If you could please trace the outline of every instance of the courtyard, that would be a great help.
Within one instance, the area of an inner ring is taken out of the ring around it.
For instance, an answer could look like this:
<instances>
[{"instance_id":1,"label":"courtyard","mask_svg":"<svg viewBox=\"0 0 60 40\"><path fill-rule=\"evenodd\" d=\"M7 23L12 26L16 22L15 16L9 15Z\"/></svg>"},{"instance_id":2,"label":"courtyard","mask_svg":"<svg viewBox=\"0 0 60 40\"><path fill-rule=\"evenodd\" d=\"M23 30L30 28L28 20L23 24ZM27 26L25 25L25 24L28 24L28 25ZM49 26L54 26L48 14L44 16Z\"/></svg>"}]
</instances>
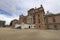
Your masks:
<instances>
[{"instance_id":1,"label":"courtyard","mask_svg":"<svg viewBox=\"0 0 60 40\"><path fill-rule=\"evenodd\" d=\"M60 30L46 30L34 29L18 29L6 28L0 28L0 40L60 40Z\"/></svg>"}]
</instances>

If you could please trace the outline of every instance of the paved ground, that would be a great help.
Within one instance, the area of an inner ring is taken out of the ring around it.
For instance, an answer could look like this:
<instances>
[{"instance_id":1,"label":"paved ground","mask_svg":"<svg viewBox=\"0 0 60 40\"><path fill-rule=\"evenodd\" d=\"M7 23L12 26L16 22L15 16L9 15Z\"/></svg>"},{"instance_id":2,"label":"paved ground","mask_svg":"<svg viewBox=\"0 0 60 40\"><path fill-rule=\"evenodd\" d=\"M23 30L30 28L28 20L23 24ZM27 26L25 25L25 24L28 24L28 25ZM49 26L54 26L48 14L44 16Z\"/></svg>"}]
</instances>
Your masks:
<instances>
[{"instance_id":1,"label":"paved ground","mask_svg":"<svg viewBox=\"0 0 60 40\"><path fill-rule=\"evenodd\" d=\"M60 30L45 30L33 29L20 29L22 30L16 29L4 28L0 28L0 40L60 40Z\"/></svg>"}]
</instances>

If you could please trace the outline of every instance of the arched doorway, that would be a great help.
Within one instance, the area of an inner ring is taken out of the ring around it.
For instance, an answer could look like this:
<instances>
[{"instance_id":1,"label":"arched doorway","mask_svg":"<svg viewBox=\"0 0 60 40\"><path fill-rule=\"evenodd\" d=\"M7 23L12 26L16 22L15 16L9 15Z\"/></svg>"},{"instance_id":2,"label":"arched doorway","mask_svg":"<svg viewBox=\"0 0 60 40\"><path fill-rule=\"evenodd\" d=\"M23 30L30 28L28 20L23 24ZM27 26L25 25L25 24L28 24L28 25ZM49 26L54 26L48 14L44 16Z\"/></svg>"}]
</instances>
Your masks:
<instances>
[{"instance_id":1,"label":"arched doorway","mask_svg":"<svg viewBox=\"0 0 60 40\"><path fill-rule=\"evenodd\" d=\"M30 30L30 25L29 28Z\"/></svg>"}]
</instances>

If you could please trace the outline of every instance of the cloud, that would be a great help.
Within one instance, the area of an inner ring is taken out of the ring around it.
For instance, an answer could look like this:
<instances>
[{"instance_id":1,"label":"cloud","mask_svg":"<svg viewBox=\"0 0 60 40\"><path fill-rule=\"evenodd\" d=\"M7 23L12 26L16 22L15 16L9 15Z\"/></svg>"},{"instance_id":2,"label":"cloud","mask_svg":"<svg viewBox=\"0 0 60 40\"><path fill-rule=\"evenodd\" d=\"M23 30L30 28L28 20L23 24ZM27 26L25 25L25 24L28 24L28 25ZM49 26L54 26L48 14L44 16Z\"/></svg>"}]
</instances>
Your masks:
<instances>
[{"instance_id":1,"label":"cloud","mask_svg":"<svg viewBox=\"0 0 60 40\"><path fill-rule=\"evenodd\" d=\"M2 14L0 14L0 20L7 21L6 25L7 24L9 24L12 19ZM8 21L8 19L9 19L9 20Z\"/></svg>"},{"instance_id":2,"label":"cloud","mask_svg":"<svg viewBox=\"0 0 60 40\"><path fill-rule=\"evenodd\" d=\"M45 11L49 11L48 10L51 12L55 13L59 13L60 11L60 7L59 9L60 5L60 0L46 0L46 1L43 5L45 9Z\"/></svg>"},{"instance_id":3,"label":"cloud","mask_svg":"<svg viewBox=\"0 0 60 40\"><path fill-rule=\"evenodd\" d=\"M11 17L1 14L0 15L0 20L6 21L6 25L9 25L11 21L11 20L16 19L18 19L18 17Z\"/></svg>"},{"instance_id":4,"label":"cloud","mask_svg":"<svg viewBox=\"0 0 60 40\"><path fill-rule=\"evenodd\" d=\"M30 8L34 8L34 7L40 7L40 6L42 4L45 10L45 12L49 10L50 12L57 13L57 12L60 12L60 0L0 0L0 9L4 10L5 11L8 12L9 14L11 14L10 16L5 14L2 14L0 13L0 19L3 20L4 17L4 20L6 20L7 24L11 21L12 19L17 18L17 20L19 15L24 14L25 15L29 14L27 12ZM11 15L13 15L11 16ZM7 21L8 20L8 21Z\"/></svg>"}]
</instances>

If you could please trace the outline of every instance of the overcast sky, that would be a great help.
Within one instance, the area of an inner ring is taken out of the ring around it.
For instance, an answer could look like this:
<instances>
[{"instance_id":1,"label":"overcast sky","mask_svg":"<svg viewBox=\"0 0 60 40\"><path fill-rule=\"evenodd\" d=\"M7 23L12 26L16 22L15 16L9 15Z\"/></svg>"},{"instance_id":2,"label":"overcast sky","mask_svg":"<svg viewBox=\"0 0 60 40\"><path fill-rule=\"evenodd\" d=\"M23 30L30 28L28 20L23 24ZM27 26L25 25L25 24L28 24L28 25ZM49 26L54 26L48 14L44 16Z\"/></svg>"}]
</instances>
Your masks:
<instances>
[{"instance_id":1,"label":"overcast sky","mask_svg":"<svg viewBox=\"0 0 60 40\"><path fill-rule=\"evenodd\" d=\"M23 14L23 15L27 15L27 12L30 8L34 8L37 7L37 8L40 7L40 5L42 4L45 10L45 13L46 11L49 11L53 13L59 13L60 12L60 0L0 0L0 10L2 10L2 12L0 11L0 20L5 20L6 21L6 24L9 24L11 20L13 20L13 19L18 19L19 18L19 15ZM5 12L5 11L7 11ZM2 12L3 12L3 13ZM5 12L5 13L4 12ZM7 13L6 13L7 12Z\"/></svg>"}]
</instances>

